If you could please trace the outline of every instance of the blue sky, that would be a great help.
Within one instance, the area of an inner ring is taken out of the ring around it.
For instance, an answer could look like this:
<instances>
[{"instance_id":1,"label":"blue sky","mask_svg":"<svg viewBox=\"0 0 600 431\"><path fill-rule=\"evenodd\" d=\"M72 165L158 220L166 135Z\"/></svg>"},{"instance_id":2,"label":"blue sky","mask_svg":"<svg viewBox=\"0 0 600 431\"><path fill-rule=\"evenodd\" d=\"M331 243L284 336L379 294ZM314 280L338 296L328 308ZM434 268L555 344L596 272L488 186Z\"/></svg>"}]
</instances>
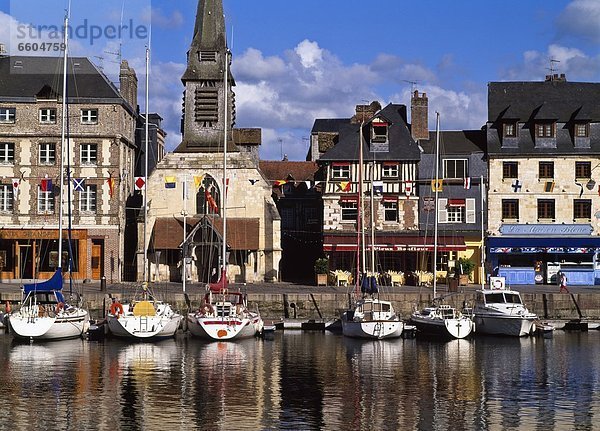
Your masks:
<instances>
[{"instance_id":1,"label":"blue sky","mask_svg":"<svg viewBox=\"0 0 600 431\"><path fill-rule=\"evenodd\" d=\"M550 59L555 58L556 73L565 73L570 81L600 81L600 0L405 1L311 0L224 0L228 39L234 55L232 70L236 79L237 127L262 127L261 158L275 160L286 154L293 160L303 160L306 155L310 130L315 118L350 117L356 104L378 100L384 105L391 102L410 105L411 80L429 96L430 112L440 111L443 129L480 128L487 118L487 82L506 80L542 80L549 71ZM152 59L150 109L164 116L170 150L179 143L182 86L180 80L185 64L185 55L191 41L197 4L197 0L126 0L123 15L144 26L152 16ZM9 29L22 22L48 23L61 20L66 0L0 0L0 41L11 40L10 53L15 53ZM96 1L72 0L72 19L80 21L85 18L95 22L119 22L123 0ZM74 54L89 56L114 78L116 45L114 40L99 40L92 46L85 40L73 44ZM143 92L145 39L123 41L123 55L136 68Z\"/></svg>"}]
</instances>

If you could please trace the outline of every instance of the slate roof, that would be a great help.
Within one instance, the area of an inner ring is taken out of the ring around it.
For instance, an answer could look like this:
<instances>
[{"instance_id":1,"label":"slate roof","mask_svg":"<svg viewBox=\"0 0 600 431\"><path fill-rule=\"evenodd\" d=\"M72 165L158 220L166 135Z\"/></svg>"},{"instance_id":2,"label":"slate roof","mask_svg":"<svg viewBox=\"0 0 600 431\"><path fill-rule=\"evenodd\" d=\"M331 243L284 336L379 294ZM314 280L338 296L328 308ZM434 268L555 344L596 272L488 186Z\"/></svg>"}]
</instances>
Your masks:
<instances>
[{"instance_id":1,"label":"slate roof","mask_svg":"<svg viewBox=\"0 0 600 431\"><path fill-rule=\"evenodd\" d=\"M485 152L486 148L486 132L483 130L464 130L460 131L440 131L440 153L447 155L460 154L470 154L478 152ZM423 140L419 142L425 154L434 154L437 136L435 131L429 131L429 140Z\"/></svg>"},{"instance_id":2,"label":"slate roof","mask_svg":"<svg viewBox=\"0 0 600 431\"><path fill-rule=\"evenodd\" d=\"M381 117L387 120L389 124L388 134L389 152L371 152L368 142L369 120L365 125L364 133L365 143L363 147L363 161L378 160L387 160L396 161L420 159L420 151L410 132L403 115L406 111L405 105L389 104L376 114L376 117ZM327 151L319 158L319 162L350 161L359 161L359 138L360 124L351 124L349 119L345 120L316 120L313 129L313 133L317 128L322 132L336 132L335 126L339 135L339 141L335 146ZM328 124L333 130L323 130Z\"/></svg>"},{"instance_id":3,"label":"slate roof","mask_svg":"<svg viewBox=\"0 0 600 431\"><path fill-rule=\"evenodd\" d=\"M286 180L290 177L297 181L301 181L314 180L314 177L319 168L317 163L304 161L259 161L259 167L264 176L269 180Z\"/></svg>"},{"instance_id":4,"label":"slate roof","mask_svg":"<svg viewBox=\"0 0 600 431\"><path fill-rule=\"evenodd\" d=\"M488 122L494 122L501 118L517 119L524 121L528 120L536 109L541 108L544 115L549 115L551 119L555 119L561 122L567 122L578 109L584 108L596 121L600 121L600 83L591 83L560 81L547 81L543 82L489 82L488 87ZM502 114L507 110L506 114Z\"/></svg>"},{"instance_id":5,"label":"slate roof","mask_svg":"<svg viewBox=\"0 0 600 431\"><path fill-rule=\"evenodd\" d=\"M38 57L9 56L0 58L0 101L19 101L28 102L35 101L37 95L62 95L62 58L56 57ZM87 58L79 57L69 57L68 62L68 76L67 89L70 103L84 103L90 101L97 103L117 103L126 105L130 110L132 109L116 88L101 71L96 68Z\"/></svg>"}]
</instances>

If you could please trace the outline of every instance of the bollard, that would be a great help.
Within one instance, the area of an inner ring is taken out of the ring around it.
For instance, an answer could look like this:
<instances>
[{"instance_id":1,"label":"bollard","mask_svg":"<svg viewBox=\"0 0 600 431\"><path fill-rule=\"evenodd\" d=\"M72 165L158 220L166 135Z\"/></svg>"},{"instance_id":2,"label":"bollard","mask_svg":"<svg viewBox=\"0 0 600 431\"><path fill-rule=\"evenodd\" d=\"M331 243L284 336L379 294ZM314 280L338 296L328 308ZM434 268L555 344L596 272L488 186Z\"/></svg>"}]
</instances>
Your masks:
<instances>
[{"instance_id":1,"label":"bollard","mask_svg":"<svg viewBox=\"0 0 600 431\"><path fill-rule=\"evenodd\" d=\"M106 277L104 276L102 276L100 282L100 288L101 292L106 292Z\"/></svg>"}]
</instances>

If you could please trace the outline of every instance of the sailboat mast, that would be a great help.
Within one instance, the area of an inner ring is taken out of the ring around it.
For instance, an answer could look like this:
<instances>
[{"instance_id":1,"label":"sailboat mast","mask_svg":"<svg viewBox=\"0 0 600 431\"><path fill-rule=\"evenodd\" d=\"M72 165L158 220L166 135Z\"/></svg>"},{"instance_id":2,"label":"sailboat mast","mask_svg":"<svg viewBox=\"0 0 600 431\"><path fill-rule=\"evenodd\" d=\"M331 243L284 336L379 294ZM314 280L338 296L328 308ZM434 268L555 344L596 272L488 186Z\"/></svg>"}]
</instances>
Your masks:
<instances>
[{"instance_id":1,"label":"sailboat mast","mask_svg":"<svg viewBox=\"0 0 600 431\"><path fill-rule=\"evenodd\" d=\"M360 217L361 249L360 247L361 261L361 267L364 272L366 269L365 237L365 226L363 212L363 185L364 171L363 148L363 144L364 112L363 117L361 121L360 135L359 148L359 170L358 175L359 179L358 196L358 216Z\"/></svg>"},{"instance_id":2,"label":"sailboat mast","mask_svg":"<svg viewBox=\"0 0 600 431\"><path fill-rule=\"evenodd\" d=\"M484 204L485 188L484 177L482 174L480 177L480 191L481 195L480 197L481 203L480 201L481 207L481 252L480 250L481 258L481 272L480 276L481 280L481 288L485 290L485 258L484 235Z\"/></svg>"},{"instance_id":3,"label":"sailboat mast","mask_svg":"<svg viewBox=\"0 0 600 431\"><path fill-rule=\"evenodd\" d=\"M145 62L146 72L145 83L146 87L145 92L145 105L146 109L145 122L145 139L144 162L144 169L145 183L143 204L144 208L143 244L144 257L143 272L143 282L145 283L148 281L147 272L148 250L147 252L147 224L148 202L147 196L148 186L147 184L148 180L148 160L149 138L149 78L150 70L149 66L150 56L149 41L146 50L146 55Z\"/></svg>"},{"instance_id":4,"label":"sailboat mast","mask_svg":"<svg viewBox=\"0 0 600 431\"><path fill-rule=\"evenodd\" d=\"M439 178L439 154L440 132L440 116L439 112L436 112L436 137L435 160L435 206L434 229L434 247L433 270L433 297L435 300L437 285L437 263L438 241L438 202L439 188L438 184Z\"/></svg>"},{"instance_id":5,"label":"sailboat mast","mask_svg":"<svg viewBox=\"0 0 600 431\"><path fill-rule=\"evenodd\" d=\"M226 242L227 235L226 212L227 186L227 133L228 111L228 83L229 51L228 49L225 50L224 85L224 122L223 159L223 190L222 209L223 227L222 250L222 277L221 275L224 290L226 286Z\"/></svg>"},{"instance_id":6,"label":"sailboat mast","mask_svg":"<svg viewBox=\"0 0 600 431\"><path fill-rule=\"evenodd\" d=\"M370 194L370 222L371 244L371 255L370 253L371 261L371 270L374 276L375 270L375 234L374 211L374 177L375 165L373 160L370 166L370 177L371 181Z\"/></svg>"},{"instance_id":7,"label":"sailboat mast","mask_svg":"<svg viewBox=\"0 0 600 431\"><path fill-rule=\"evenodd\" d=\"M70 3L69 8L66 13L64 23L64 41L63 64L63 86L62 109L61 145L61 158L60 181L60 197L58 231L59 229L58 260L58 268L62 270L63 232L63 215L64 195L63 191L64 187L65 161L67 144L66 140L67 116L67 92L68 50L68 27L70 11Z\"/></svg>"}]
</instances>

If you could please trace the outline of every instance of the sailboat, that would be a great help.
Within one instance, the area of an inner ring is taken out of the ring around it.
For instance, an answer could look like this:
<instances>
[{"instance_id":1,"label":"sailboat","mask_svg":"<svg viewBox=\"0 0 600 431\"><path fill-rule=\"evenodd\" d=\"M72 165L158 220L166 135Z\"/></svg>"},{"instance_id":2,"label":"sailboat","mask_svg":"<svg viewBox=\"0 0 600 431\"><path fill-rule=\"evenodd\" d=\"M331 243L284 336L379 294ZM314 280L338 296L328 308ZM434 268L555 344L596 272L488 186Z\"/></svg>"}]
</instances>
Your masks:
<instances>
[{"instance_id":1,"label":"sailboat","mask_svg":"<svg viewBox=\"0 0 600 431\"><path fill-rule=\"evenodd\" d=\"M220 278L218 282L207 284L205 296L199 309L187 314L187 325L190 332L193 336L211 340L231 340L257 336L263 331L264 323L258 311L254 312L249 309L246 296L239 291L230 291L227 279L226 247L227 243L226 203L227 195L227 153L228 91L227 87L229 74L228 68L230 59L230 51L226 49L225 56L224 79L224 117L223 168L223 202L222 207L223 225Z\"/></svg>"},{"instance_id":2,"label":"sailboat","mask_svg":"<svg viewBox=\"0 0 600 431\"><path fill-rule=\"evenodd\" d=\"M360 221L357 238L359 255L357 259L357 273L353 304L341 314L342 330L344 336L356 338L376 339L395 338L401 337L404 329L404 323L396 313L391 302L380 298L375 275L369 275L366 270L365 247L364 234L365 230L362 212L363 186L363 132L364 122L361 122L359 137L359 170L358 217ZM374 274L374 258L371 258L371 274ZM373 197L371 192L371 209L373 206ZM362 278L360 262L362 256ZM372 246L374 251L374 242Z\"/></svg>"},{"instance_id":3,"label":"sailboat","mask_svg":"<svg viewBox=\"0 0 600 431\"><path fill-rule=\"evenodd\" d=\"M144 193L144 246L144 262L142 292L141 300L132 300L128 303L121 303L114 297L106 319L110 333L117 337L138 340L152 340L173 337L178 329L183 316L175 311L170 304L156 299L148 287L147 274L148 261L146 239L147 211L147 187ZM145 128L145 175L148 176L149 102L149 48L146 48L146 105Z\"/></svg>"},{"instance_id":4,"label":"sailboat","mask_svg":"<svg viewBox=\"0 0 600 431\"><path fill-rule=\"evenodd\" d=\"M437 262L438 240L438 213L437 209L439 188L435 187L435 203L434 240L433 275L433 299L437 304L414 312L411 317L411 321L417 328L418 333L433 335L451 339L459 339L464 338L470 335L474 328L474 324L472 320L469 316L464 315L453 307L449 305L441 303L441 299L436 298L437 290ZM436 112L436 130L435 171L435 184L438 184L439 170L440 115Z\"/></svg>"},{"instance_id":5,"label":"sailboat","mask_svg":"<svg viewBox=\"0 0 600 431\"><path fill-rule=\"evenodd\" d=\"M79 306L69 303L63 294L63 279L62 266L64 197L63 197L66 150L68 144L67 129L67 78L69 10L65 17L63 65L62 129L61 136L61 148L62 154L61 161L60 182L61 186L59 212L58 266L52 277L48 280L42 282L24 285L21 306L8 316L8 322L11 333L18 338L33 340L57 340L81 337L89 325L89 315L87 311ZM68 259L72 259L71 252ZM68 200L70 206L70 196Z\"/></svg>"}]
</instances>

